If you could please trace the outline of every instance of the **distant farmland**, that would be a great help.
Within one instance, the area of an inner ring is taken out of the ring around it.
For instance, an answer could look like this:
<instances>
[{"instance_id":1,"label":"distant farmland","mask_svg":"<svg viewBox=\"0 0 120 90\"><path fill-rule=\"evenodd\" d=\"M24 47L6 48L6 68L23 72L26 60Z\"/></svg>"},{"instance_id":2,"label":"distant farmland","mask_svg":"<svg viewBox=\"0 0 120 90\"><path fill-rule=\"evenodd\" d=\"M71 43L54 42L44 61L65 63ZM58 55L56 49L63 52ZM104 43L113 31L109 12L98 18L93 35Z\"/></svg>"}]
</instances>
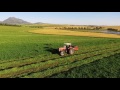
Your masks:
<instances>
[{"instance_id":1,"label":"distant farmland","mask_svg":"<svg viewBox=\"0 0 120 90\"><path fill-rule=\"evenodd\" d=\"M66 35L79 36L83 36L96 37L100 37L113 38L120 38L120 35L108 34L101 33L89 32L77 32L73 30L74 31L63 30L59 30L58 28L58 30L51 28L43 28L45 29L35 30L30 31L30 32L42 34L49 34L62 35Z\"/></svg>"}]
</instances>

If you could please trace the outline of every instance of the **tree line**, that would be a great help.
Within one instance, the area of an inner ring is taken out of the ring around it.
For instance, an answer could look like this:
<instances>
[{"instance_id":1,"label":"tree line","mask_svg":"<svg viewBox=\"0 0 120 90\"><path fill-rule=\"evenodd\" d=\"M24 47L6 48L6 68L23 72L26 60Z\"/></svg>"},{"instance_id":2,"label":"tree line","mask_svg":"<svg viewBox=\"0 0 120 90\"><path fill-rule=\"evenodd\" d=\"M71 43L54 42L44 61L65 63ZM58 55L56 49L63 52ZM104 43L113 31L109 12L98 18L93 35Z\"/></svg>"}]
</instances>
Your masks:
<instances>
[{"instance_id":1,"label":"tree line","mask_svg":"<svg viewBox=\"0 0 120 90\"><path fill-rule=\"evenodd\" d=\"M120 31L119 29L109 28L106 30L116 31Z\"/></svg>"},{"instance_id":2,"label":"tree line","mask_svg":"<svg viewBox=\"0 0 120 90\"><path fill-rule=\"evenodd\" d=\"M69 29L74 29L87 30L99 30L103 28L104 27L94 27L92 28L88 27L57 27L54 29L66 29L71 30Z\"/></svg>"},{"instance_id":3,"label":"tree line","mask_svg":"<svg viewBox=\"0 0 120 90\"><path fill-rule=\"evenodd\" d=\"M43 28L40 26L28 26L31 28Z\"/></svg>"},{"instance_id":4,"label":"tree line","mask_svg":"<svg viewBox=\"0 0 120 90\"><path fill-rule=\"evenodd\" d=\"M0 23L0 26L12 26L21 27L21 25L12 24L8 24Z\"/></svg>"}]
</instances>

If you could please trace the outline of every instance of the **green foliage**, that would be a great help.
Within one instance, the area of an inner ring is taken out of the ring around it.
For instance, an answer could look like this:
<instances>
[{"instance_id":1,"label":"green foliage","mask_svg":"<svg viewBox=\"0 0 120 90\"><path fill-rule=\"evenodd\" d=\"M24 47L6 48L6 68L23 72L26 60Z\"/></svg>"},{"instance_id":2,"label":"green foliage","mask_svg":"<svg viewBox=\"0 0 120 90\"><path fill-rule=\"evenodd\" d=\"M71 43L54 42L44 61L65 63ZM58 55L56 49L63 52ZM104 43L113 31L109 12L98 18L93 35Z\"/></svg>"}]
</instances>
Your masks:
<instances>
[{"instance_id":1,"label":"green foliage","mask_svg":"<svg viewBox=\"0 0 120 90\"><path fill-rule=\"evenodd\" d=\"M92 30L96 31L94 30L101 30L105 28L97 26L89 27L91 26L87 26L85 27L55 27L55 29L61 29L68 30L79 31L84 30L82 31L88 30L92 31Z\"/></svg>"},{"instance_id":2,"label":"green foliage","mask_svg":"<svg viewBox=\"0 0 120 90\"><path fill-rule=\"evenodd\" d=\"M107 30L114 31L118 31L119 33L119 29L109 28L107 28Z\"/></svg>"},{"instance_id":3,"label":"green foliage","mask_svg":"<svg viewBox=\"0 0 120 90\"><path fill-rule=\"evenodd\" d=\"M12 26L17 27L21 27L23 25L12 24L8 24L0 23L0 26Z\"/></svg>"}]
</instances>

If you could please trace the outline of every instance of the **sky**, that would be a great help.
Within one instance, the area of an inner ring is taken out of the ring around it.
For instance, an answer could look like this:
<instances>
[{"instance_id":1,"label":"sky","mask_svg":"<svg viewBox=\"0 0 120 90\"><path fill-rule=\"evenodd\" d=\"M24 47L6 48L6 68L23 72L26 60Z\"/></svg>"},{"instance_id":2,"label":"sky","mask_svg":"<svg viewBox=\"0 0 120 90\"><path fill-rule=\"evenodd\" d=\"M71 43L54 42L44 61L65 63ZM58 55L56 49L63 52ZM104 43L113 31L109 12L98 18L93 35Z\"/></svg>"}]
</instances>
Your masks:
<instances>
[{"instance_id":1,"label":"sky","mask_svg":"<svg viewBox=\"0 0 120 90\"><path fill-rule=\"evenodd\" d=\"M26 21L34 23L39 22L47 23L56 24L65 24L80 25L120 25L120 12L0 12L0 21L2 21L8 18L9 17L14 17L25 20Z\"/></svg>"}]
</instances>

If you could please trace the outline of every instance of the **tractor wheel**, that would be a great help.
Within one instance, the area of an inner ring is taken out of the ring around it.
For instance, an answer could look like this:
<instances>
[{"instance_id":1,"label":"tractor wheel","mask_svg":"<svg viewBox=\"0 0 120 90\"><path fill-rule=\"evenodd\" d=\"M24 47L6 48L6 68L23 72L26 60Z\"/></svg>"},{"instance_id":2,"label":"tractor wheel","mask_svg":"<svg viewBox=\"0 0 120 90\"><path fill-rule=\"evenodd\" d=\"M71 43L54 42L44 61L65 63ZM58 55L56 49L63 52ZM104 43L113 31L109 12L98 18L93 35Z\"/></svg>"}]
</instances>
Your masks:
<instances>
[{"instance_id":1,"label":"tractor wheel","mask_svg":"<svg viewBox=\"0 0 120 90\"><path fill-rule=\"evenodd\" d=\"M60 51L60 55L63 56L65 55L65 52L64 51Z\"/></svg>"},{"instance_id":2,"label":"tractor wheel","mask_svg":"<svg viewBox=\"0 0 120 90\"><path fill-rule=\"evenodd\" d=\"M74 49L72 47L69 51L69 54L72 54L70 55L74 54Z\"/></svg>"}]
</instances>

